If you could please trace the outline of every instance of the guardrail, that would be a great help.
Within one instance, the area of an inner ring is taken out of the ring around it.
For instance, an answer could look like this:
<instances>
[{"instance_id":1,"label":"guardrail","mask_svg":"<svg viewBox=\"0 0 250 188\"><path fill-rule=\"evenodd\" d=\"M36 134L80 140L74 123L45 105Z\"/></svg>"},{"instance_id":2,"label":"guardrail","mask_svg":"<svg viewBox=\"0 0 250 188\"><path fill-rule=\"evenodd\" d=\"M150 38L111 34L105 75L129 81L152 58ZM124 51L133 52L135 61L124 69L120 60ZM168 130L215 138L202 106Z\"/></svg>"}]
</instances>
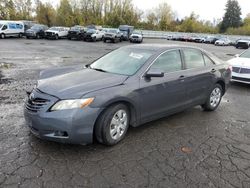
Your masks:
<instances>
[{"instance_id":1,"label":"guardrail","mask_svg":"<svg viewBox=\"0 0 250 188\"><path fill-rule=\"evenodd\" d=\"M167 38L167 36L176 36L174 35L183 36L199 36L203 37L210 36L217 36L225 38L229 38L231 41L235 41L239 39L246 39L250 40L250 37L246 36L234 35L214 34L202 33L193 33L175 32L154 31L150 30L141 30L145 38Z\"/></svg>"}]
</instances>

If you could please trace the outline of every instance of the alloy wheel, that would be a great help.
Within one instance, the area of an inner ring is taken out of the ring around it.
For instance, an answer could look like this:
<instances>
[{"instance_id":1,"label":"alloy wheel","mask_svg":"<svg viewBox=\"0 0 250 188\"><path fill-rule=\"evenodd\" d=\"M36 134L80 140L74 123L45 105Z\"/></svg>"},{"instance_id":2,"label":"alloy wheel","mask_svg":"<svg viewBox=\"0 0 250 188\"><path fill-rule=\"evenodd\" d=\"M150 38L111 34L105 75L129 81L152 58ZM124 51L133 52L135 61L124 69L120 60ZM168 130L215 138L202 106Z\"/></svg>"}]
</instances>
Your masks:
<instances>
[{"instance_id":1,"label":"alloy wheel","mask_svg":"<svg viewBox=\"0 0 250 188\"><path fill-rule=\"evenodd\" d=\"M217 87L215 87L210 96L210 104L212 107L216 107L219 103L221 98L221 89Z\"/></svg>"},{"instance_id":2,"label":"alloy wheel","mask_svg":"<svg viewBox=\"0 0 250 188\"><path fill-rule=\"evenodd\" d=\"M128 116L126 111L121 109L122 110L118 110L114 115L111 121L110 126L110 134L111 138L115 140L119 140L123 135L126 129L127 129L128 123Z\"/></svg>"}]
</instances>

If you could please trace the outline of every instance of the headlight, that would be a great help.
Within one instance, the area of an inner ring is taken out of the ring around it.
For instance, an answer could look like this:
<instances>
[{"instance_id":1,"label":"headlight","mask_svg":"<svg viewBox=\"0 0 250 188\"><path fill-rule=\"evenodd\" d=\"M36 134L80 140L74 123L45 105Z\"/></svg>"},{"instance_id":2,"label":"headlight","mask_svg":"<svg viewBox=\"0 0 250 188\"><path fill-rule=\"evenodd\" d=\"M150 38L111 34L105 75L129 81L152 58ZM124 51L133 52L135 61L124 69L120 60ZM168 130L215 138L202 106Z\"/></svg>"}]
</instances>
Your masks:
<instances>
[{"instance_id":1,"label":"headlight","mask_svg":"<svg viewBox=\"0 0 250 188\"><path fill-rule=\"evenodd\" d=\"M70 109L83 108L89 105L93 102L94 98L88 98L84 99L80 99L68 100L63 100L59 101L52 106L51 111L55 111L62 110Z\"/></svg>"}]
</instances>

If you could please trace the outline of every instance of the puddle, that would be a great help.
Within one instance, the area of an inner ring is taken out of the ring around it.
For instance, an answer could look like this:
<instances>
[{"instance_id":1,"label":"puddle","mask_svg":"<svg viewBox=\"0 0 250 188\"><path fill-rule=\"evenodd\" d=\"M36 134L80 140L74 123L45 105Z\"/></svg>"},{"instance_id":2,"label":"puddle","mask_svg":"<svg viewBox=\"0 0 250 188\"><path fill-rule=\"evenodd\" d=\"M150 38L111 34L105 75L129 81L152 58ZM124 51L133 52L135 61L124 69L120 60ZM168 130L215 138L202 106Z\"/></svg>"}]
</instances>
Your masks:
<instances>
[{"instance_id":1,"label":"puddle","mask_svg":"<svg viewBox=\"0 0 250 188\"><path fill-rule=\"evenodd\" d=\"M2 62L4 63L0 63L0 69L8 69L14 66L13 65L12 63L6 63Z\"/></svg>"}]
</instances>

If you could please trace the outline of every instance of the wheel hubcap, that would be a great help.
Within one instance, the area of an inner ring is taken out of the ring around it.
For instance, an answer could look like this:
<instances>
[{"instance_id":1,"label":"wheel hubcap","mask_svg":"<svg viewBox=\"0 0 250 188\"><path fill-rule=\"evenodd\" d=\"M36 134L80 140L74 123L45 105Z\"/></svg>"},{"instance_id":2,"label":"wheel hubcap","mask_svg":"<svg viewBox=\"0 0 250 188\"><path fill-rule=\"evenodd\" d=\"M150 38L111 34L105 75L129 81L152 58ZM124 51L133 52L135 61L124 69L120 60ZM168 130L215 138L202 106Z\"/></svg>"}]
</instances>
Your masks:
<instances>
[{"instance_id":1,"label":"wheel hubcap","mask_svg":"<svg viewBox=\"0 0 250 188\"><path fill-rule=\"evenodd\" d=\"M112 139L117 140L121 138L125 131L127 127L128 123L128 118L127 114L125 110L120 110L116 112L113 117L110 124L110 134L112 138Z\"/></svg>"},{"instance_id":2,"label":"wheel hubcap","mask_svg":"<svg viewBox=\"0 0 250 188\"><path fill-rule=\"evenodd\" d=\"M221 92L220 88L215 88L212 92L210 96L210 103L212 107L215 107L219 104L221 96Z\"/></svg>"}]
</instances>

